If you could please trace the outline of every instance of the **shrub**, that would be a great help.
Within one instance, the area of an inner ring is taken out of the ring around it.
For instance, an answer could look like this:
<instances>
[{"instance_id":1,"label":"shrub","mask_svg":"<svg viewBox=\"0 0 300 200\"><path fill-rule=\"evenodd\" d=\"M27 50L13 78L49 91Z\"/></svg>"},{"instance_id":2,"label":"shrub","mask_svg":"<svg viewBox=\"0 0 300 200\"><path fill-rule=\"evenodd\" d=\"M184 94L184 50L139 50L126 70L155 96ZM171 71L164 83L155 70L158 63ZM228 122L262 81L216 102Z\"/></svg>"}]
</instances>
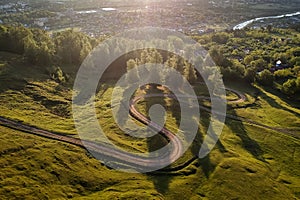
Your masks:
<instances>
[{"instance_id":1,"label":"shrub","mask_svg":"<svg viewBox=\"0 0 300 200\"><path fill-rule=\"evenodd\" d=\"M299 78L297 79L290 79L285 82L282 87L281 91L286 94L290 95L294 95L296 92L300 90L300 80Z\"/></svg>"},{"instance_id":2,"label":"shrub","mask_svg":"<svg viewBox=\"0 0 300 200\"><path fill-rule=\"evenodd\" d=\"M270 86L273 85L274 78L273 74L268 70L266 69L264 70L258 74L256 80L261 84L266 86Z\"/></svg>"},{"instance_id":3,"label":"shrub","mask_svg":"<svg viewBox=\"0 0 300 200\"><path fill-rule=\"evenodd\" d=\"M290 69L281 69L283 70L279 70L274 73L275 78L282 79L282 78L286 78L293 75L293 74Z\"/></svg>"}]
</instances>

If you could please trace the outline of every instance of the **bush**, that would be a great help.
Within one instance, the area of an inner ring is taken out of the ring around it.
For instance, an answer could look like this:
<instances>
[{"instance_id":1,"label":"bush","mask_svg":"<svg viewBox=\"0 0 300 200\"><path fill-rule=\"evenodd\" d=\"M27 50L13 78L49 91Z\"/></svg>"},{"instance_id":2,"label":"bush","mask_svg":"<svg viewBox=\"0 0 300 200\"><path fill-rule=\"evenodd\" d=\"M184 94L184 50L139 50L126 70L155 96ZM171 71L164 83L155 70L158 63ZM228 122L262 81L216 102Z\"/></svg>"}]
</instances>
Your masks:
<instances>
[{"instance_id":1,"label":"bush","mask_svg":"<svg viewBox=\"0 0 300 200\"><path fill-rule=\"evenodd\" d=\"M264 59L260 58L257 60L253 61L250 63L251 67L253 67L257 69L258 70L262 70L266 68L268 64L267 63Z\"/></svg>"},{"instance_id":2,"label":"bush","mask_svg":"<svg viewBox=\"0 0 300 200\"><path fill-rule=\"evenodd\" d=\"M229 38L229 34L228 34L224 32L221 32L213 34L212 39L212 41L217 43L220 44L226 44Z\"/></svg>"},{"instance_id":3,"label":"bush","mask_svg":"<svg viewBox=\"0 0 300 200\"><path fill-rule=\"evenodd\" d=\"M256 80L261 84L266 86L270 86L273 85L274 78L273 74L268 70L266 69L264 70L258 74Z\"/></svg>"},{"instance_id":4,"label":"bush","mask_svg":"<svg viewBox=\"0 0 300 200\"><path fill-rule=\"evenodd\" d=\"M290 69L281 69L283 70L279 70L274 73L275 78L279 79L288 78L288 77L293 75L293 74Z\"/></svg>"},{"instance_id":5,"label":"bush","mask_svg":"<svg viewBox=\"0 0 300 200\"><path fill-rule=\"evenodd\" d=\"M58 82L59 83L63 83L67 81L67 77L60 67L54 67L52 68L53 72L50 75L52 79Z\"/></svg>"},{"instance_id":6,"label":"bush","mask_svg":"<svg viewBox=\"0 0 300 200\"><path fill-rule=\"evenodd\" d=\"M296 94L296 92L300 91L300 78L296 78L298 79L290 79L285 82L282 87L281 91L286 94L288 95L292 95Z\"/></svg>"},{"instance_id":7,"label":"bush","mask_svg":"<svg viewBox=\"0 0 300 200\"><path fill-rule=\"evenodd\" d=\"M253 83L255 79L256 73L256 69L253 67L248 67L245 72L245 77L244 75L245 80L249 83Z\"/></svg>"},{"instance_id":8,"label":"bush","mask_svg":"<svg viewBox=\"0 0 300 200\"><path fill-rule=\"evenodd\" d=\"M292 70L295 75L296 76L300 76L300 66L295 66Z\"/></svg>"}]
</instances>

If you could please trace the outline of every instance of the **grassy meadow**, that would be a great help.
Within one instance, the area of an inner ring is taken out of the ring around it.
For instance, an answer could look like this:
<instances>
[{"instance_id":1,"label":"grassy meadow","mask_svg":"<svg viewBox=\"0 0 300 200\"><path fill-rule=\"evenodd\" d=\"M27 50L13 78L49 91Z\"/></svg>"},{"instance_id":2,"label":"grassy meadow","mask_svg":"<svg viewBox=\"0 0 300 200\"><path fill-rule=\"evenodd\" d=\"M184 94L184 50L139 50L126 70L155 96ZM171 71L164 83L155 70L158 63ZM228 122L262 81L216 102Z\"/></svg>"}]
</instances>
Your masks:
<instances>
[{"instance_id":1,"label":"grassy meadow","mask_svg":"<svg viewBox=\"0 0 300 200\"><path fill-rule=\"evenodd\" d=\"M201 119L199 123L199 130L195 140L185 155L169 168L181 166L179 170L169 172L165 171L146 174L135 174L125 173L110 169L88 154L86 150L76 146L32 135L0 126L0 136L1 140L0 153L0 199L7 199L123 199L245 199L295 199L300 198L300 140L282 133L227 118L223 132L219 141L211 153L203 159L191 160L198 152L209 123L209 114L201 110ZM44 129L77 137L72 117L71 104L72 93L71 88L68 84L59 84L50 78L42 67L26 67L26 63L21 56L0 52L0 116L20 121ZM271 89L230 83L227 86L245 93L248 101L241 103L228 105L228 113L244 117L270 126L287 128L299 134L300 130L300 104L284 98ZM113 89L112 84L105 84L99 92L101 96L96 103L98 121L110 140L124 149L139 152L145 152L165 143L160 135L149 140L133 138L121 131L113 120L110 105L110 100ZM170 100L163 100L167 108L167 128L174 131L179 130L176 118L178 114L171 109L176 107L176 102L170 106ZM140 112L147 114L146 106L163 101L158 98L151 98L149 102L143 101L137 105ZM198 95L204 95L208 93L203 86L197 85L194 89ZM228 91L228 99L233 100L238 97Z\"/></svg>"}]
</instances>

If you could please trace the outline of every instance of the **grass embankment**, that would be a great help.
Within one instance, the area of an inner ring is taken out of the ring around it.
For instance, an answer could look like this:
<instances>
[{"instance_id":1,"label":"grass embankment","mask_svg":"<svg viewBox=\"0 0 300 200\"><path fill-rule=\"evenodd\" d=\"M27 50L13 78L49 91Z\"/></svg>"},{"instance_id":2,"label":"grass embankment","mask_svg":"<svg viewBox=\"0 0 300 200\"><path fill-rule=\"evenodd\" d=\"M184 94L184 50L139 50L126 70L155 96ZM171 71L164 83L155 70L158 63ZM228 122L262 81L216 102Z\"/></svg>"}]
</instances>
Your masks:
<instances>
[{"instance_id":1,"label":"grass embankment","mask_svg":"<svg viewBox=\"0 0 300 200\"><path fill-rule=\"evenodd\" d=\"M160 195L154 188L152 181L145 175L137 174L127 174L109 169L87 154L86 150L75 146L30 135L0 126L0 132L1 144L0 151L1 155L0 182L0 199L64 199L89 195L97 191L102 191L103 197L108 199L109 195L113 190L118 196L127 195L119 192L122 187L126 187L127 191L135 191L136 196L154 197Z\"/></svg>"},{"instance_id":2,"label":"grass embankment","mask_svg":"<svg viewBox=\"0 0 300 200\"><path fill-rule=\"evenodd\" d=\"M221 142L207 158L193 163L185 169L180 171L175 175L161 175L157 176L123 173L108 169L96 160L87 155L85 150L74 146L33 136L6 128L0 127L2 145L1 146L1 159L0 182L1 186L0 193L1 199L17 199L24 198L30 199L84 197L84 199L92 199L99 198L103 199L132 198L143 199L148 198L185 199L189 197L214 199L239 197L245 199L254 199L258 197L266 199L292 199L294 193L299 193L299 154L298 143L291 141L284 137L280 137L269 131L259 135L255 133L261 129L250 127L246 128L248 139L237 135L226 126ZM260 153L258 158L243 147L244 145L258 148L255 143L259 144ZM184 175L181 171L193 171L188 175ZM273 143L280 144L276 147Z\"/></svg>"},{"instance_id":3,"label":"grass embankment","mask_svg":"<svg viewBox=\"0 0 300 200\"><path fill-rule=\"evenodd\" d=\"M179 171L168 173L142 175L138 174L128 174L109 169L87 154L85 150L71 145L34 136L0 126L0 134L1 142L0 199L33 199L60 198L109 199L125 198L150 199L238 199L287 199L300 198L299 140L277 132L250 125L246 123L227 119L226 124L219 142L210 154L204 159L196 160ZM0 110L1 116L24 121L26 123L46 129L69 134L75 133L70 110L70 103L71 94L70 89L64 87L49 79L45 72L37 67L21 70L26 67L18 56L1 53L0 84ZM299 125L299 109L265 90L234 84L235 89L247 94L248 100L244 103L230 106L229 112L271 125L297 129ZM99 92L103 94L101 100L96 103L99 121L108 137L114 142L124 148L136 151L147 151L150 143L145 139L140 140L134 139L120 130L111 117L110 100L112 88L108 85L104 91ZM209 122L209 115L201 111L201 120L199 124L199 132L194 143L187 153L176 163L172 167L184 163L197 153ZM177 113L167 109L167 127L176 130L177 124L176 119ZM197 86L195 90L199 96L207 93L201 86ZM145 102L141 102L138 106L141 111L146 113ZM160 103L160 99L152 99L150 103ZM229 94L229 99L236 99L235 95Z\"/></svg>"},{"instance_id":4,"label":"grass embankment","mask_svg":"<svg viewBox=\"0 0 300 200\"><path fill-rule=\"evenodd\" d=\"M0 57L0 92L0 110L1 116L22 121L27 124L37 126L44 129L69 134L76 134L75 130L72 124L71 112L71 106L70 102L71 98L71 91L68 89L49 79L51 77L44 68L40 66L30 66L23 60L22 56L1 52Z\"/></svg>"}]
</instances>

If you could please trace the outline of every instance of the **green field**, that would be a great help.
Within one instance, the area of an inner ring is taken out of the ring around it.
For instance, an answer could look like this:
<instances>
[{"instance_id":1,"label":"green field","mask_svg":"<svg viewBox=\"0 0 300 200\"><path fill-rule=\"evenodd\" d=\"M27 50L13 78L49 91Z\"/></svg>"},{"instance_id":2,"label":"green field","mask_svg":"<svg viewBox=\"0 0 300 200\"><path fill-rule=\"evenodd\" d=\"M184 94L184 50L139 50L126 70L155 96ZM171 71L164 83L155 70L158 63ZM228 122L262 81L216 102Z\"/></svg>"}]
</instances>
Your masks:
<instances>
[{"instance_id":1,"label":"green field","mask_svg":"<svg viewBox=\"0 0 300 200\"><path fill-rule=\"evenodd\" d=\"M209 122L209 114L201 111L201 120L199 124L199 131L195 141L186 154L170 167L185 166L176 171L145 174L129 174L110 169L91 156L85 149L65 143L43 138L0 126L1 145L0 150L1 157L0 180L0 199L65 199L69 198L82 199L213 199L295 199L300 198L300 143L299 139L281 133L227 118L220 140L210 154L203 159L197 159L190 163L185 164L197 154ZM0 110L1 116L20 121L44 129L77 137L73 122L71 110L71 91L70 86L56 83L40 66L28 66L21 56L0 52ZM293 130L298 135L300 130L299 104L274 95L274 91L256 86L249 86L233 83L227 86L245 93L248 101L240 104L230 104L227 112L275 127L282 127ZM110 99L113 88L112 84L106 84L99 92L100 96L96 104L99 121L108 137L116 144L125 149L142 152L148 151L153 145L153 141L135 139L123 133L111 118ZM177 113L167 109L167 127L176 131L178 126L176 119ZM204 87L199 85L194 88L198 95L208 94ZM141 102L138 107L142 113L147 113L145 102ZM154 98L148 101L153 104L162 101ZM236 99L234 94L228 93L228 99ZM162 139L159 135L154 144ZM168 101L163 102L168 105Z\"/></svg>"}]
</instances>

